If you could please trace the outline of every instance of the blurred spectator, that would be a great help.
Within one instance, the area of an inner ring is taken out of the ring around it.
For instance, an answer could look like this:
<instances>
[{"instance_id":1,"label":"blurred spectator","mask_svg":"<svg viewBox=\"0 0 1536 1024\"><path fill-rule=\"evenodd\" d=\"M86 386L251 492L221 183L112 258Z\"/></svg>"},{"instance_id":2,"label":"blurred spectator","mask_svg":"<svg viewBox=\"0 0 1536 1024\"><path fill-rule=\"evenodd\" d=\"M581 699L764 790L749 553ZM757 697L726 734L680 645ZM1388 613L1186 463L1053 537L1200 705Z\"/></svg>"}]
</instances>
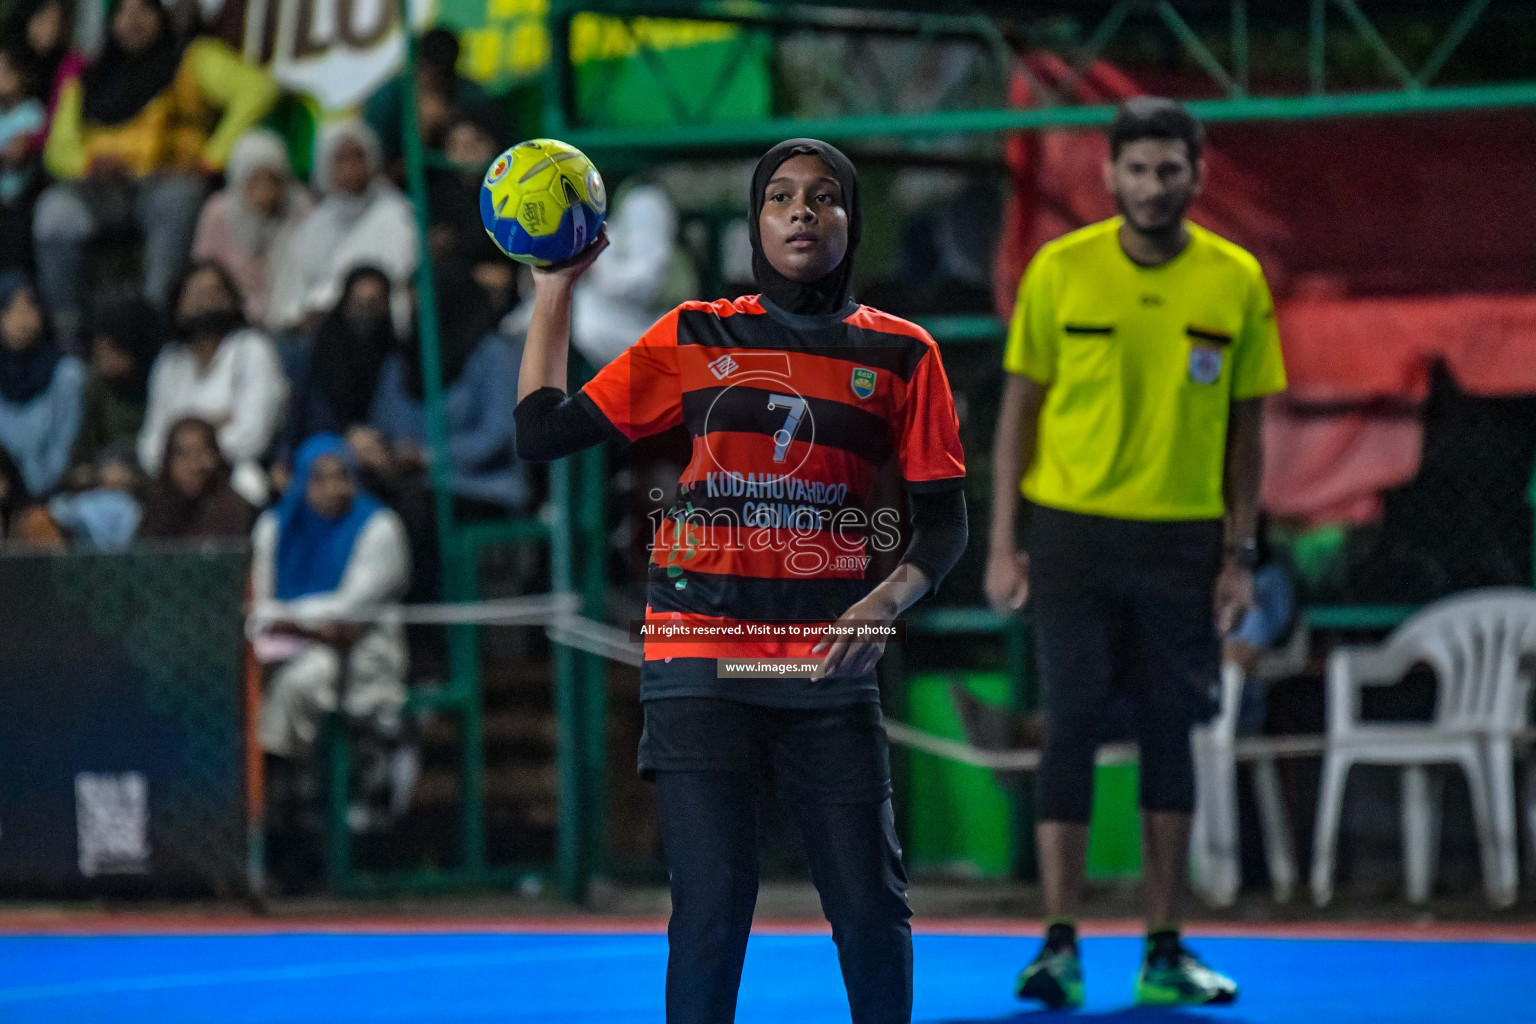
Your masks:
<instances>
[{"instance_id":1,"label":"blurred spectator","mask_svg":"<svg viewBox=\"0 0 1536 1024\"><path fill-rule=\"evenodd\" d=\"M143 279L145 296L160 306L186 261L205 188L204 175L221 170L235 142L266 113L278 96L276 86L262 70L246 63L223 42L203 36L182 49L171 29L165 9L155 0L116 0L109 15L109 37L102 53L77 80L64 86L45 149L45 165L58 182L39 198L34 225L37 259L47 302L68 345L75 342L79 326L80 276L87 243L102 232L137 228L144 236Z\"/></svg>"},{"instance_id":2,"label":"blurred spectator","mask_svg":"<svg viewBox=\"0 0 1536 1024\"><path fill-rule=\"evenodd\" d=\"M248 538L256 517L256 509L233 489L230 483L231 467L219 450L217 430L206 421L189 416L174 424L168 434L160 474L149 490L138 535L141 540L240 539Z\"/></svg>"},{"instance_id":3,"label":"blurred spectator","mask_svg":"<svg viewBox=\"0 0 1536 1024\"><path fill-rule=\"evenodd\" d=\"M901 231L899 280L890 284L893 299L885 306L902 316L923 312L933 314L992 313L992 264L1003 216L1003 196L994 180L978 174L967 177L956 191L922 207L909 218Z\"/></svg>"},{"instance_id":4,"label":"blurred spectator","mask_svg":"<svg viewBox=\"0 0 1536 1024\"><path fill-rule=\"evenodd\" d=\"M643 180L627 182L614 192L606 225L610 242L608 251L577 284L572 309L572 343L592 367L601 368L625 350L669 310L699 294L698 273L686 248L678 243L678 211L663 187ZM517 338L526 332L533 306L531 292L501 323L502 332ZM751 292L751 248L742 222L742 243L747 256L739 269L748 276L743 287ZM731 280L732 269L726 268L727 281Z\"/></svg>"},{"instance_id":5,"label":"blurred spectator","mask_svg":"<svg viewBox=\"0 0 1536 1024\"><path fill-rule=\"evenodd\" d=\"M8 539L11 535L12 525L27 502L27 491L19 466L4 448L0 448L0 539Z\"/></svg>"},{"instance_id":6,"label":"blurred spectator","mask_svg":"<svg viewBox=\"0 0 1536 1024\"><path fill-rule=\"evenodd\" d=\"M71 457L71 465L79 469L93 467L105 451L126 446L132 448L142 427L148 399L148 377L164 337L162 322L151 307L138 295L111 296L97 304L92 314L89 333L91 337L90 364L84 392L82 417ZM84 483L84 476L72 473L72 477Z\"/></svg>"},{"instance_id":7,"label":"blurred spectator","mask_svg":"<svg viewBox=\"0 0 1536 1024\"><path fill-rule=\"evenodd\" d=\"M1262 732L1267 712L1268 680L1254 676L1254 672L1263 654L1282 646L1291 636L1297 620L1296 586L1290 565L1269 541L1267 519L1262 514L1256 534L1258 546L1257 562L1253 572L1254 585L1253 604L1246 613L1238 629L1226 636L1223 643L1223 659L1239 665L1248 677L1244 685L1238 723L1239 733L1250 734Z\"/></svg>"},{"instance_id":8,"label":"blurred spectator","mask_svg":"<svg viewBox=\"0 0 1536 1024\"><path fill-rule=\"evenodd\" d=\"M0 543L7 542L13 539L15 529L27 505L27 495L26 486L17 463L4 448L0 448Z\"/></svg>"},{"instance_id":9,"label":"blurred spectator","mask_svg":"<svg viewBox=\"0 0 1536 1024\"><path fill-rule=\"evenodd\" d=\"M286 448L293 449L316 433L346 434L353 426L366 425L383 366L398 345L390 305L392 287L388 277L375 267L360 267L347 274L340 301L321 323L306 361L295 376L290 397Z\"/></svg>"},{"instance_id":10,"label":"blurred spectator","mask_svg":"<svg viewBox=\"0 0 1536 1024\"><path fill-rule=\"evenodd\" d=\"M168 21L177 40L184 46L203 33L215 34L212 19L206 16L203 8L205 0L162 0L162 4L166 9Z\"/></svg>"},{"instance_id":11,"label":"blurred spectator","mask_svg":"<svg viewBox=\"0 0 1536 1024\"><path fill-rule=\"evenodd\" d=\"M488 504L487 513L498 514L525 505L529 494L524 465L515 457L513 416L520 355L504 337L492 331L494 318L478 287L460 277L443 275L437 281L437 302L441 326L439 344L441 372L448 423L452 493L462 501ZM388 479L424 478L428 465L420 340L414 331L384 366L368 419L373 431L355 432L349 438L364 470Z\"/></svg>"},{"instance_id":12,"label":"blurred spectator","mask_svg":"<svg viewBox=\"0 0 1536 1024\"><path fill-rule=\"evenodd\" d=\"M688 255L678 245L678 214L665 189L656 184L642 183L623 187L616 192L608 226L610 248L579 282L573 297L572 342L593 367L604 367L644 334L662 315L682 302L697 297L698 279Z\"/></svg>"},{"instance_id":13,"label":"blurred spectator","mask_svg":"<svg viewBox=\"0 0 1536 1024\"><path fill-rule=\"evenodd\" d=\"M237 288L226 271L214 262L195 263L172 294L173 340L157 357L150 376L147 412L138 440L139 461L147 473L158 476L171 423L186 416L201 416L217 429L220 449L233 466L232 486L253 505L265 504L269 488L259 460L268 453L281 418L287 387L273 343L264 333L244 325Z\"/></svg>"},{"instance_id":14,"label":"blurred spectator","mask_svg":"<svg viewBox=\"0 0 1536 1024\"><path fill-rule=\"evenodd\" d=\"M381 175L378 138L364 123L353 120L334 125L323 133L316 154L312 181L323 199L295 232L282 259L277 280L272 283L268 322L281 329L315 324L337 304L346 274L360 266L375 266L385 271L397 287L407 284L419 261L419 239L414 212L406 198ZM408 306L396 306L397 323L405 323Z\"/></svg>"},{"instance_id":15,"label":"blurred spectator","mask_svg":"<svg viewBox=\"0 0 1536 1024\"><path fill-rule=\"evenodd\" d=\"M28 492L35 497L47 496L63 478L80 422L85 373L80 361L62 352L54 342L33 285L22 273L11 271L0 276L0 443L18 463Z\"/></svg>"},{"instance_id":16,"label":"blurred spectator","mask_svg":"<svg viewBox=\"0 0 1536 1024\"><path fill-rule=\"evenodd\" d=\"M36 199L41 188L36 145L44 128L45 112L43 104L29 92L36 74L27 51L13 42L0 46L0 269L25 269L31 265L31 220Z\"/></svg>"},{"instance_id":17,"label":"blurred spectator","mask_svg":"<svg viewBox=\"0 0 1536 1024\"><path fill-rule=\"evenodd\" d=\"M198 222L192 253L195 259L216 261L229 270L241 292L246 317L252 324L268 326L269 289L275 277L275 261L286 251L291 238L314 205L306 189L293 178L286 142L272 130L259 128L244 134L232 147L227 167L227 187L208 198Z\"/></svg>"},{"instance_id":18,"label":"blurred spectator","mask_svg":"<svg viewBox=\"0 0 1536 1024\"><path fill-rule=\"evenodd\" d=\"M138 529L142 510L138 498L141 480L132 450L117 449L104 452L93 469L93 484L83 491L57 494L47 504L47 514L66 539L102 550L122 550L130 546Z\"/></svg>"},{"instance_id":19,"label":"blurred spectator","mask_svg":"<svg viewBox=\"0 0 1536 1024\"><path fill-rule=\"evenodd\" d=\"M428 149L441 149L453 109L463 109L485 101L486 95L476 83L457 74L456 70L460 49L458 38L450 29L438 27L427 31L419 41L416 56L416 86L418 133ZM362 116L381 142L384 165L394 170L403 153L403 100L404 72L379 87L365 103Z\"/></svg>"},{"instance_id":20,"label":"blurred spectator","mask_svg":"<svg viewBox=\"0 0 1536 1024\"><path fill-rule=\"evenodd\" d=\"M12 9L0 33L0 38L24 48L34 69L31 93L45 105L45 132L51 122L64 87L78 79L86 65L86 58L70 45L72 27L69 6L62 0L21 0Z\"/></svg>"},{"instance_id":21,"label":"blurred spectator","mask_svg":"<svg viewBox=\"0 0 1536 1024\"><path fill-rule=\"evenodd\" d=\"M4 167L0 172L0 200L8 204L20 196L30 184L36 169L29 158L44 129L45 107L31 92L37 73L26 50L14 44L0 45L0 157Z\"/></svg>"},{"instance_id":22,"label":"blurred spectator","mask_svg":"<svg viewBox=\"0 0 1536 1024\"><path fill-rule=\"evenodd\" d=\"M1262 522L1257 532L1259 548L1257 562L1254 572L1254 601L1237 629L1224 639L1224 658L1239 665L1250 673L1264 652L1279 645L1289 634L1294 622L1296 607L1295 583L1288 565L1277 554L1268 540L1266 527Z\"/></svg>"},{"instance_id":23,"label":"blurred spectator","mask_svg":"<svg viewBox=\"0 0 1536 1024\"><path fill-rule=\"evenodd\" d=\"M303 755L315 742L321 716L336 709L344 673L346 682L342 711L353 721L363 721L384 737L398 734L405 695L407 653L399 625L339 623L334 617L369 612L397 600L408 586L411 556L399 518L357 485L345 440L334 434L318 434L306 441L296 453L293 481L276 508L261 515L253 533L252 593L258 608L253 623L255 649L261 662L275 666L261 710L259 736L265 752L285 759Z\"/></svg>"},{"instance_id":24,"label":"blurred spectator","mask_svg":"<svg viewBox=\"0 0 1536 1024\"><path fill-rule=\"evenodd\" d=\"M494 158L511 144L512 129L498 107L488 100L456 113L447 132L445 154L454 167L429 167L427 172L428 202L430 224L428 240L434 265L447 274L470 276L481 289L498 316L511 309L517 295L515 265L495 244L484 229L480 211L480 191L485 172Z\"/></svg>"}]
</instances>

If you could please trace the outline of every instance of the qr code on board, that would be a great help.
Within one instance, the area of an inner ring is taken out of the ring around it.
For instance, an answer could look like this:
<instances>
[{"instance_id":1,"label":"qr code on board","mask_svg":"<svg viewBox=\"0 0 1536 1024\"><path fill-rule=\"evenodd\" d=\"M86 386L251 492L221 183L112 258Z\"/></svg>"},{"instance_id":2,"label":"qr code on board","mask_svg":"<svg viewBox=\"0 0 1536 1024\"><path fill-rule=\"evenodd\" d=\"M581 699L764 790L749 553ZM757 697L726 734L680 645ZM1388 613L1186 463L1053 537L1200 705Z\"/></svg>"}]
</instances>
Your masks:
<instances>
[{"instance_id":1,"label":"qr code on board","mask_svg":"<svg viewBox=\"0 0 1536 1024\"><path fill-rule=\"evenodd\" d=\"M147 779L138 771L114 774L78 773L75 780L79 869L87 877L105 874L142 873L148 871L149 852L148 836L149 816Z\"/></svg>"}]
</instances>

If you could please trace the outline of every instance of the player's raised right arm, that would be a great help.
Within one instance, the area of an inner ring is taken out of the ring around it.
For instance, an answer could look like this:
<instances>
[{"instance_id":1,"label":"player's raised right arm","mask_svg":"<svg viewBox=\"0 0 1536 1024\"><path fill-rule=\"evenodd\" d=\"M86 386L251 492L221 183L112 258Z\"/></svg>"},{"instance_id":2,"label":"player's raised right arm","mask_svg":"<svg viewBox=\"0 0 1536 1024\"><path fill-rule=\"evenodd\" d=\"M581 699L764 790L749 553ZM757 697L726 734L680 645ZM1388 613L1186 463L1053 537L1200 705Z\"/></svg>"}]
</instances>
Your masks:
<instances>
[{"instance_id":1,"label":"player's raised right arm","mask_svg":"<svg viewBox=\"0 0 1536 1024\"><path fill-rule=\"evenodd\" d=\"M575 283L609 244L605 228L596 242L572 261L561 266L533 270L535 293L534 307L524 347L518 384L518 398L520 402L538 389L548 387L566 391L572 296Z\"/></svg>"},{"instance_id":2,"label":"player's raised right arm","mask_svg":"<svg viewBox=\"0 0 1536 1024\"><path fill-rule=\"evenodd\" d=\"M527 462L551 462L601 442L605 436L603 426L574 397L567 394L572 292L575 282L608 244L605 231L597 242L566 266L534 271L535 304L526 337L518 381L518 403L514 411L514 443L517 456Z\"/></svg>"}]
</instances>

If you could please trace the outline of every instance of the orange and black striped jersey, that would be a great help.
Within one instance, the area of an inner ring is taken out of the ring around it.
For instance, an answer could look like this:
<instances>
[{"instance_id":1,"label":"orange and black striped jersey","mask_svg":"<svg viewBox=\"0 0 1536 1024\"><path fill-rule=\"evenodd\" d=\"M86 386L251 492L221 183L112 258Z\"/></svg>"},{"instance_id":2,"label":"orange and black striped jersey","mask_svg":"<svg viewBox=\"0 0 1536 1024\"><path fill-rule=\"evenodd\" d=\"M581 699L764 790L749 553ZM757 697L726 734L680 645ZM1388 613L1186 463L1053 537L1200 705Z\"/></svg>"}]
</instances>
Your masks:
<instances>
[{"instance_id":1,"label":"orange and black striped jersey","mask_svg":"<svg viewBox=\"0 0 1536 1024\"><path fill-rule=\"evenodd\" d=\"M910 490L958 487L966 474L954 404L937 346L920 326L856 303L824 317L788 314L750 295L733 301L687 302L672 311L588 383L576 399L630 441L683 424L692 438L692 456L679 481L679 506L656 530L649 573L647 623L824 623L834 621L870 590L865 574L871 547L899 543L900 511L869 508L878 471L892 459ZM778 638L646 643L647 668L707 657L711 684L717 657L808 657L815 641ZM670 687L647 672L647 695L718 695L714 685Z\"/></svg>"}]
</instances>

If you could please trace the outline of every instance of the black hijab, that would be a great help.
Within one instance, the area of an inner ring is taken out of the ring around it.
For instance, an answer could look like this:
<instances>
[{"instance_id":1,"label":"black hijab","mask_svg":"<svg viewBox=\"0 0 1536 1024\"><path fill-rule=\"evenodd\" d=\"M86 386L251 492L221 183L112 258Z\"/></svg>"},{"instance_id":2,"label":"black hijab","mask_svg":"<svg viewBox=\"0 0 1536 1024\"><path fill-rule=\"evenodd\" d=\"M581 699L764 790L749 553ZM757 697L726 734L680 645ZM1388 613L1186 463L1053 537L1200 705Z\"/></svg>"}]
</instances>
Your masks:
<instances>
[{"instance_id":1,"label":"black hijab","mask_svg":"<svg viewBox=\"0 0 1536 1024\"><path fill-rule=\"evenodd\" d=\"M392 286L389 277L376 267L364 266L352 270L345 279L340 299L318 328L311 357L310 384L324 398L341 422L350 426L367 420L383 365L396 347L396 339L392 321L388 314L364 323L352 323L345 314L345 306L357 284L364 279L374 279L384 286L386 295L391 294Z\"/></svg>"},{"instance_id":2,"label":"black hijab","mask_svg":"<svg viewBox=\"0 0 1536 1024\"><path fill-rule=\"evenodd\" d=\"M434 288L440 328L439 335L442 387L446 390L458 381L470 358L496 326L498 317L488 298L467 274L440 272L434 274ZM414 330L402 347L404 382L408 394L417 401L423 400L424 394L419 333Z\"/></svg>"},{"instance_id":3,"label":"black hijab","mask_svg":"<svg viewBox=\"0 0 1536 1024\"><path fill-rule=\"evenodd\" d=\"M0 36L29 55L35 79L32 83L31 94L46 104L50 100L59 69L69 51L72 28L68 5L56 0L21 0L12 10L0 32ZM28 29L30 22L36 14L55 3L59 4L62 16L62 25L58 42L51 50L45 52L32 49Z\"/></svg>"},{"instance_id":4,"label":"black hijab","mask_svg":"<svg viewBox=\"0 0 1536 1024\"><path fill-rule=\"evenodd\" d=\"M51 338L45 316L42 334L26 349L19 351L0 341L0 399L12 404L23 405L43 394L51 385L55 370L63 355ZM23 290L30 293L33 302L41 306L35 286L23 273L13 271L0 275L0 314L4 313Z\"/></svg>"},{"instance_id":5,"label":"black hijab","mask_svg":"<svg viewBox=\"0 0 1536 1024\"><path fill-rule=\"evenodd\" d=\"M753 253L754 277L764 296L776 306L789 313L807 315L836 313L850 302L853 256L862 234L857 172L849 159L838 148L819 140L798 137L776 145L761 158L753 173L750 200L749 232ZM759 224L766 186L783 163L800 155L816 155L831 168L842 192L842 203L848 215L848 247L844 258L832 272L817 281L806 283L792 281L773 268L763 250Z\"/></svg>"},{"instance_id":6,"label":"black hijab","mask_svg":"<svg viewBox=\"0 0 1536 1024\"><path fill-rule=\"evenodd\" d=\"M108 387L116 397L125 402L141 405L147 402L148 378L165 337L163 323L153 306L139 296L119 293L105 296L93 308L87 337L108 337L115 346L131 356L134 362L133 374L125 379L107 381Z\"/></svg>"},{"instance_id":7,"label":"black hijab","mask_svg":"<svg viewBox=\"0 0 1536 1024\"><path fill-rule=\"evenodd\" d=\"M83 119L93 124L115 126L131 121L157 96L171 85L181 64L181 49L165 9L159 0L146 0L157 14L160 25L160 36L149 48L139 54L131 54L122 49L111 32L111 23L122 0L114 0L106 15L107 37L101 55L85 69L81 78Z\"/></svg>"}]
</instances>

